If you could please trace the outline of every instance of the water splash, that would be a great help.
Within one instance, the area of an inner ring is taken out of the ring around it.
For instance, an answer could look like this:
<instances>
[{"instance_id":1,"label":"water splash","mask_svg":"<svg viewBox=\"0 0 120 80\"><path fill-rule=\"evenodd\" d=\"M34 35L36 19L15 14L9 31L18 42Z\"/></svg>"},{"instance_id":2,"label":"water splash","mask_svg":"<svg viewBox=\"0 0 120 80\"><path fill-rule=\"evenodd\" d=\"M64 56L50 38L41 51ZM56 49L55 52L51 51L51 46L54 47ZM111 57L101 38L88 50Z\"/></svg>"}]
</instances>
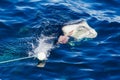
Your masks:
<instances>
[{"instance_id":1,"label":"water splash","mask_svg":"<svg viewBox=\"0 0 120 80\"><path fill-rule=\"evenodd\" d=\"M37 41L38 41L38 46L36 47L32 44L33 51L31 52L29 52L29 56L33 56L34 55L36 57L38 57L38 53L40 56L40 58L43 58L45 55L47 60L47 58L50 54L51 49L55 48L54 47L52 38L53 40L55 37L50 36L46 36L42 35Z\"/></svg>"}]
</instances>

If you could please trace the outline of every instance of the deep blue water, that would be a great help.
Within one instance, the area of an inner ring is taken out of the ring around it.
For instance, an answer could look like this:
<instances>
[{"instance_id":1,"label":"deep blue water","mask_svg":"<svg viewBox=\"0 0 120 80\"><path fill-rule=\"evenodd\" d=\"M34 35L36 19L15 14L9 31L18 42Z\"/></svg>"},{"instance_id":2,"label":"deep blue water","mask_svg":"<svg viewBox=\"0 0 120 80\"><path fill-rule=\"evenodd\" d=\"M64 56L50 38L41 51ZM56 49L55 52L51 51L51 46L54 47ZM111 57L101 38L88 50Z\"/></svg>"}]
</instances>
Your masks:
<instances>
[{"instance_id":1,"label":"deep blue water","mask_svg":"<svg viewBox=\"0 0 120 80\"><path fill-rule=\"evenodd\" d=\"M60 30L64 24L75 22L78 21L78 22L82 19L86 19L89 25L93 27L98 33L98 35L95 39L84 41L76 42L76 46L71 46L67 44L56 47L50 51L50 55L48 59L44 68L40 68L36 67L38 60L33 58L4 64L0 64L0 80L120 80L120 51L119 53L120 47L120 4L119 0L0 0L0 61L8 60L12 59L17 58L28 56L28 53L33 49L32 44L35 48L40 45L42 46L39 50L49 45L42 45L38 42L38 38L41 38L42 33L46 36L52 36L57 37L61 32Z\"/></svg>"}]
</instances>

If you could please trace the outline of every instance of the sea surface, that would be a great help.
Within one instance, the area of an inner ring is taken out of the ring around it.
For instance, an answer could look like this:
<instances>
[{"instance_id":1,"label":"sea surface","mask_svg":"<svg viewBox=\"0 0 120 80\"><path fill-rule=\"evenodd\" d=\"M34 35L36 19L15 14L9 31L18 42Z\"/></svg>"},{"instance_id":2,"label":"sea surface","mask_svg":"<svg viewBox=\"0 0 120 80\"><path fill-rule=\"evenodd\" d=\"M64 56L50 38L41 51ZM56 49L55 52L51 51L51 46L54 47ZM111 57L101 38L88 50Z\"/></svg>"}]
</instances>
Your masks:
<instances>
[{"instance_id":1,"label":"sea surface","mask_svg":"<svg viewBox=\"0 0 120 80\"><path fill-rule=\"evenodd\" d=\"M0 80L120 80L120 0L0 0L0 62L8 60L20 58L29 56L39 52L44 51L48 52L48 58L46 64L44 68L40 68L36 67L38 60L35 58L26 59L7 63L0 64ZM54 40L61 34L61 29L64 25L68 24L72 24L80 21L83 19L85 19L91 27L97 31L98 35L96 38L90 40L86 40L74 42L75 45L71 45L67 44L63 45L58 45L60 46L54 44Z\"/></svg>"}]
</instances>

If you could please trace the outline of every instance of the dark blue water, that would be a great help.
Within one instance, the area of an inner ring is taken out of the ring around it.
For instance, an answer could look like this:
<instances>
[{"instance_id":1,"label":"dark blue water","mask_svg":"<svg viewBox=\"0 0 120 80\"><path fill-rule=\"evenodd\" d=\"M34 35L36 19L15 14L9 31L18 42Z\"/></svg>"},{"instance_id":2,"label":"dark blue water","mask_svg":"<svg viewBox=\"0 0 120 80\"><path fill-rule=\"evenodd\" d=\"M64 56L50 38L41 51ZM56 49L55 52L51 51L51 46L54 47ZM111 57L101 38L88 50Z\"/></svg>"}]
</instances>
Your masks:
<instances>
[{"instance_id":1,"label":"dark blue water","mask_svg":"<svg viewBox=\"0 0 120 80\"><path fill-rule=\"evenodd\" d=\"M44 68L40 68L36 67L38 60L33 58L14 62L2 64L0 64L0 80L120 80L120 24L120 4L119 0L63 0L0 0L0 61L1 61L18 58L28 56L28 53L34 48L30 45L33 44L36 48L38 45L42 45L37 42L38 37L39 39L42 33L43 34L47 36L54 36L54 37L59 35L61 31L60 30L65 23L70 23L74 22L79 21L82 19L86 19L89 25L93 27L98 33L98 36L94 39L88 41L84 41L78 42L73 46L67 45L69 44L64 45L60 45L60 47L57 47L51 50L48 59ZM43 48L48 45L43 45L42 44Z\"/></svg>"}]
</instances>

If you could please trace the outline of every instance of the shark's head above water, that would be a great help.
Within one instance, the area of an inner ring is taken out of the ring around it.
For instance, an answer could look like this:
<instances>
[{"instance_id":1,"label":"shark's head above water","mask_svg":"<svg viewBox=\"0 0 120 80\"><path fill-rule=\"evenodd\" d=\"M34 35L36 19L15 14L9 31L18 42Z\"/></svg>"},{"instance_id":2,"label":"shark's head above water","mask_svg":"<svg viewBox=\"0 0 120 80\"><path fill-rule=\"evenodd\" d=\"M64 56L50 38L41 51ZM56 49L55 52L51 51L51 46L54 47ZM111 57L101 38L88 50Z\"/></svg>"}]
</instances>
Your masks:
<instances>
[{"instance_id":1,"label":"shark's head above water","mask_svg":"<svg viewBox=\"0 0 120 80\"><path fill-rule=\"evenodd\" d=\"M58 40L58 43L65 44L69 41L68 38L69 40L68 36L72 37L77 40L80 40L84 38L95 38L97 36L97 32L92 28L91 28L85 20L82 20L81 22L74 24L64 26L62 29L64 35L61 35Z\"/></svg>"},{"instance_id":2,"label":"shark's head above water","mask_svg":"<svg viewBox=\"0 0 120 80\"><path fill-rule=\"evenodd\" d=\"M80 22L75 24L69 25L64 26L62 29L62 30L64 34L64 35L68 35L72 30L72 34L68 36L74 37L76 39L89 38L95 38L97 35L97 33L92 27L91 28L85 20L83 20Z\"/></svg>"}]
</instances>

